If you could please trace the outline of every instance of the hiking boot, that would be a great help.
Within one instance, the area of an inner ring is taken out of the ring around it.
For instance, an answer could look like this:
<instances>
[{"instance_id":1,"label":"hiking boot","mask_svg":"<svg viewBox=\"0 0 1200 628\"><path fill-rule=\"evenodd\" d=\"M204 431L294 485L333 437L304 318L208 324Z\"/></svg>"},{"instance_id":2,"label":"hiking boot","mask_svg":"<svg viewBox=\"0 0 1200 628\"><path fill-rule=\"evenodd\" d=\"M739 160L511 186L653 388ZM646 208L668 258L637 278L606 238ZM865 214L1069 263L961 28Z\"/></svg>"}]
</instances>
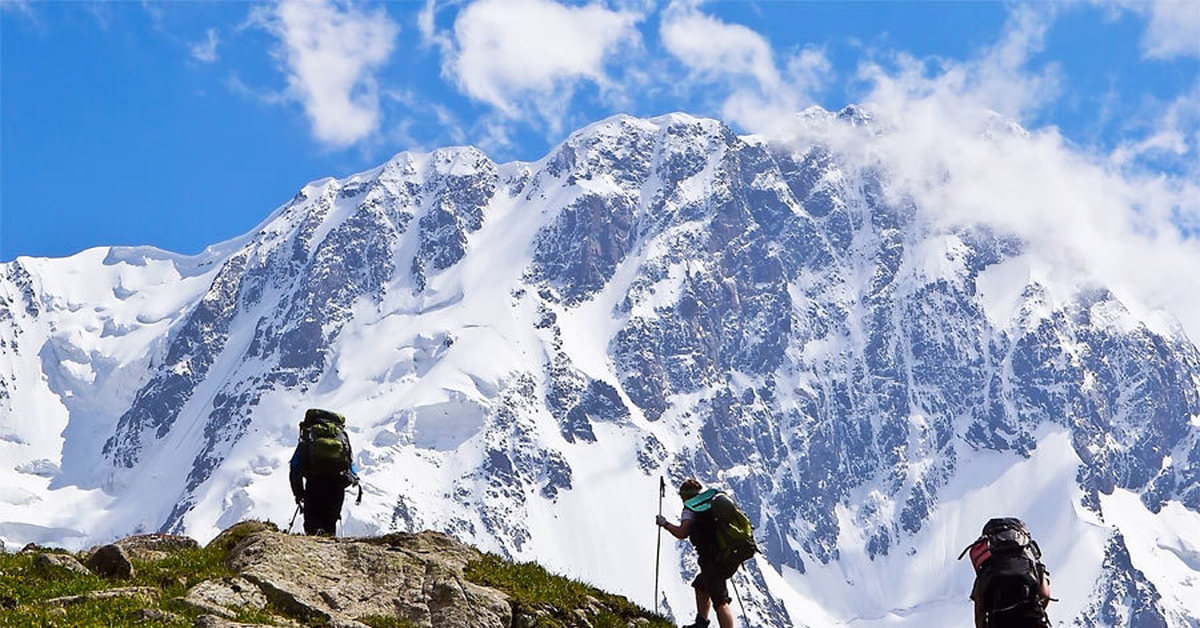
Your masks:
<instances>
[{"instance_id":1,"label":"hiking boot","mask_svg":"<svg viewBox=\"0 0 1200 628\"><path fill-rule=\"evenodd\" d=\"M708 628L710 624L708 619L697 619L694 623L681 627L684 628Z\"/></svg>"}]
</instances>

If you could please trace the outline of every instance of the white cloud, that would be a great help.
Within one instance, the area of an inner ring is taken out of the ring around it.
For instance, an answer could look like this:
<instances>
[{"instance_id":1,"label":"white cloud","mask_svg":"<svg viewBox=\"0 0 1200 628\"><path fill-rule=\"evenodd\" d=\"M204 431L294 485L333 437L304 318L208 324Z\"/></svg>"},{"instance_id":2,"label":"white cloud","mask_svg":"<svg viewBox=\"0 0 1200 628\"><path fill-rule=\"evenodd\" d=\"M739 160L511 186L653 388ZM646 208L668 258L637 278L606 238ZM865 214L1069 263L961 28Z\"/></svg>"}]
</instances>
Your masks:
<instances>
[{"instance_id":1,"label":"white cloud","mask_svg":"<svg viewBox=\"0 0 1200 628\"><path fill-rule=\"evenodd\" d=\"M1200 217L1200 179L1194 175L1173 176L1162 171L1142 170L1100 153L1090 153L1065 140L1054 127L1027 131L1011 123L1054 103L1059 91L1055 68L1027 66L1041 46L1050 16L1016 7L1001 41L968 61L927 61L899 54L890 65L866 64L861 75L871 85L864 102L885 132L848 126L817 136L801 118L792 118L800 140L835 143L860 168L885 167L893 195L914 200L927 218L944 225L984 224L1022 238L1043 265L1043 272L1069 287L1093 280L1110 288L1136 311L1161 308L1180 319L1191 338L1200 340L1200 278L1192 271L1200 266L1200 243L1181 227ZM1194 153L1197 139L1194 112L1200 93L1185 96L1166 109L1157 133L1128 150Z\"/></svg>"},{"instance_id":2,"label":"white cloud","mask_svg":"<svg viewBox=\"0 0 1200 628\"><path fill-rule=\"evenodd\" d=\"M577 7L568 7L549 0L479 0L458 14L454 27L454 50L447 56L445 70L471 98L490 104L511 117L519 116L524 108L530 106L561 119L579 81L587 80L605 88L610 82L605 66L623 45L638 46L641 42L635 25L642 17L636 13L613 11L596 4ZM427 6L430 15L422 28L428 40L435 41L432 29L432 9Z\"/></svg>"},{"instance_id":3,"label":"white cloud","mask_svg":"<svg viewBox=\"0 0 1200 628\"><path fill-rule=\"evenodd\" d=\"M435 24L438 8L438 0L426 0L424 5L418 14L417 19L418 31L421 37L422 46L434 46L444 54L449 54L453 49L453 39L444 32L438 31Z\"/></svg>"},{"instance_id":4,"label":"white cloud","mask_svg":"<svg viewBox=\"0 0 1200 628\"><path fill-rule=\"evenodd\" d=\"M206 63L213 63L218 59L217 48L220 42L215 28L209 28L206 33L206 37L205 41L191 46L191 55L197 60Z\"/></svg>"},{"instance_id":5,"label":"white cloud","mask_svg":"<svg viewBox=\"0 0 1200 628\"><path fill-rule=\"evenodd\" d=\"M1056 66L1050 65L1035 71L1026 68L1027 61L1042 48L1050 16L1028 7L1017 7L1010 16L1001 40L974 59L962 62L939 60L931 71L929 62L903 54L896 56L893 69L874 63L864 63L860 69L860 76L873 86L866 101L901 118L905 115L903 108L906 104L936 101L948 104L948 109L965 112L992 110L1017 121L1053 103L1060 93L1060 82Z\"/></svg>"},{"instance_id":6,"label":"white cloud","mask_svg":"<svg viewBox=\"0 0 1200 628\"><path fill-rule=\"evenodd\" d=\"M674 3L663 11L659 34L665 49L691 73L687 84L703 83L705 87L716 86L725 96L720 108L722 117L753 131L768 131L781 120L813 101L810 94L821 89L833 73L832 66L822 50L811 46L803 48L786 60L786 71L781 71L776 63L775 52L767 39L746 26L728 23L698 11L694 4Z\"/></svg>"},{"instance_id":7,"label":"white cloud","mask_svg":"<svg viewBox=\"0 0 1200 628\"><path fill-rule=\"evenodd\" d=\"M399 29L382 8L367 13L348 3L334 3L327 0L286 0L269 9L258 12L250 19L280 38L280 47L277 54L287 75L289 97L303 104L317 140L332 146L344 147L365 139L379 129L381 116L379 92L375 74L391 56Z\"/></svg>"},{"instance_id":8,"label":"white cloud","mask_svg":"<svg viewBox=\"0 0 1200 628\"><path fill-rule=\"evenodd\" d=\"M1200 3L1196 0L1154 0L1135 4L1137 10L1148 11L1150 21L1142 41L1144 55L1153 58L1171 59L1180 56L1200 57Z\"/></svg>"},{"instance_id":9,"label":"white cloud","mask_svg":"<svg viewBox=\"0 0 1200 628\"><path fill-rule=\"evenodd\" d=\"M14 11L30 15L32 15L32 9L29 0L5 0L0 3L0 10L9 11Z\"/></svg>"},{"instance_id":10,"label":"white cloud","mask_svg":"<svg viewBox=\"0 0 1200 628\"><path fill-rule=\"evenodd\" d=\"M729 75L749 75L768 90L778 86L781 79L774 62L772 48L765 38L745 26L727 23L689 8L672 7L665 12L660 28L661 39L668 52L695 73L713 78Z\"/></svg>"}]
</instances>

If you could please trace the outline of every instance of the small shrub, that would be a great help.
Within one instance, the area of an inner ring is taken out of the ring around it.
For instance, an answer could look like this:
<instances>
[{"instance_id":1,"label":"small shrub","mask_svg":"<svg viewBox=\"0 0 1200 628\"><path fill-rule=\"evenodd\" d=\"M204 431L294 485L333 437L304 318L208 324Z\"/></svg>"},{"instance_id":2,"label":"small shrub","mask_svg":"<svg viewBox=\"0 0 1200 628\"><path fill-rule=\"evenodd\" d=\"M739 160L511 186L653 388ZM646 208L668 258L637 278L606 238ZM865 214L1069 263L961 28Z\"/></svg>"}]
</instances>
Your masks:
<instances>
[{"instance_id":1,"label":"small shrub","mask_svg":"<svg viewBox=\"0 0 1200 628\"><path fill-rule=\"evenodd\" d=\"M551 574L535 563L513 563L488 553L482 559L469 563L464 573L467 579L478 584L500 590L512 598L515 614L539 615L539 624L551 628L575 624L572 611L589 606L589 600L598 601L600 609L590 619L596 628L625 627L630 619L641 617L648 619L652 627L672 626L665 619L639 607L624 598L603 592L577 581Z\"/></svg>"}]
</instances>

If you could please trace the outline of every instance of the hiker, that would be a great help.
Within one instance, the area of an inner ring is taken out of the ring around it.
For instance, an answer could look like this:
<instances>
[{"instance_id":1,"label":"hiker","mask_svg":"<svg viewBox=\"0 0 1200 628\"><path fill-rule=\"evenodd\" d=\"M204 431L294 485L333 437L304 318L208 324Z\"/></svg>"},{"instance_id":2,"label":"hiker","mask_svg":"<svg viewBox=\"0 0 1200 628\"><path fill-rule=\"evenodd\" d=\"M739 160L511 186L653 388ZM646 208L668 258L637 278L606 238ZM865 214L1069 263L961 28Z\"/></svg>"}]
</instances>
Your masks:
<instances>
[{"instance_id":1,"label":"hiker","mask_svg":"<svg viewBox=\"0 0 1200 628\"><path fill-rule=\"evenodd\" d=\"M656 518L656 524L665 529L678 539L688 539L697 551L700 572L692 582L696 601L696 617L695 622L683 628L705 628L710 625L708 618L710 607L715 609L719 628L733 628L733 617L727 585L728 574L717 565L718 547L716 533L716 521L712 508L706 508L698 512L687 505L702 492L703 486L695 479L687 479L681 484L678 493L684 504L679 525L673 524L660 514Z\"/></svg>"},{"instance_id":2,"label":"hiker","mask_svg":"<svg viewBox=\"0 0 1200 628\"><path fill-rule=\"evenodd\" d=\"M1016 518L1007 517L990 519L983 528L981 536L959 554L959 559L969 553L976 575L970 598L974 604L974 620L976 628L1047 628L1051 626L1045 609L1051 600L1049 573L1040 560L1042 551L1030 534L1024 522Z\"/></svg>"},{"instance_id":3,"label":"hiker","mask_svg":"<svg viewBox=\"0 0 1200 628\"><path fill-rule=\"evenodd\" d=\"M346 488L359 482L353 468L350 443L344 428L346 418L336 413L316 408L307 410L301 423L299 441L290 462L289 480L295 499L304 516L304 532L309 535L336 536L336 525L340 519ZM358 496L361 502L361 485Z\"/></svg>"}]
</instances>

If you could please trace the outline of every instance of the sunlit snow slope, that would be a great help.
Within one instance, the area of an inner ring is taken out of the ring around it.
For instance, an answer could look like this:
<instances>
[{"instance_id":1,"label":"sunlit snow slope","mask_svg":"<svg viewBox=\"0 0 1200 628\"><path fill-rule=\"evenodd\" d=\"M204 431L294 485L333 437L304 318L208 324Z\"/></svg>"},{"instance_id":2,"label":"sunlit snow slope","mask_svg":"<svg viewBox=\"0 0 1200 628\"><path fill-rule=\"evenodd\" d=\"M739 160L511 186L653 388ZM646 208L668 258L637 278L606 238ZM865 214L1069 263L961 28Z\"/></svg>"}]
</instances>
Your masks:
<instances>
[{"instance_id":1,"label":"sunlit snow slope","mask_svg":"<svg viewBox=\"0 0 1200 628\"><path fill-rule=\"evenodd\" d=\"M1063 269L1040 248L996 224L946 219L896 175L888 152L873 150L896 131L852 107L839 113L805 110L788 140L737 136L719 122L677 114L647 120L620 116L581 129L539 162L496 164L473 147L400 154L373 171L309 184L251 233L190 258L137 247L92 249L66 259L20 259L0 266L0 537L10 550L31 541L78 547L138 531L169 530L204 538L247 516L286 522L293 511L285 470L304 408L325 406L346 414L367 495L344 516L345 535L437 528L487 549L542 563L652 606L659 474L673 484L690 475L731 490L755 524L763 554L735 580L751 624L769 626L952 626L969 622L970 567L953 560L989 516L1020 515L1041 542L1060 602L1050 608L1057 626L1200 626L1200 353L1168 313L1153 312L1083 271ZM690 549L663 539L663 600L676 618L691 616ZM979 150L1019 151L1029 134L982 119ZM675 517L680 503L668 493L663 509Z\"/></svg>"}]
</instances>

